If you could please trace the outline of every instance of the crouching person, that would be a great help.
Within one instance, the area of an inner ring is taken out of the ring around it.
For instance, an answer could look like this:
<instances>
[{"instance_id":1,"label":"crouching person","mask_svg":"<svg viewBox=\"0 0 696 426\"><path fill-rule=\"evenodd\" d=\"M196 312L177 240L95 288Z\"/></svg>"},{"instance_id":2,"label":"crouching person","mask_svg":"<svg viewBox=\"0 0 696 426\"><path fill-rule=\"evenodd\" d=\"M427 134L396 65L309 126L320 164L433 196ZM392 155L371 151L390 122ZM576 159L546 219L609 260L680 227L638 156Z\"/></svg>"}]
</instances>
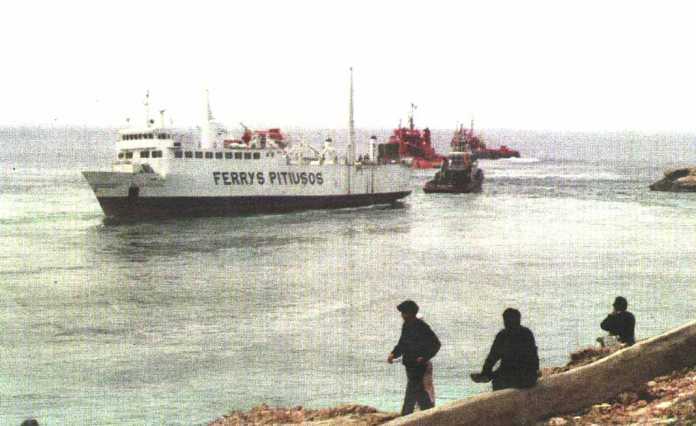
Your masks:
<instances>
[{"instance_id":1,"label":"crouching person","mask_svg":"<svg viewBox=\"0 0 696 426\"><path fill-rule=\"evenodd\" d=\"M636 321L634 315L627 310L628 303L625 297L617 296L613 304L613 310L601 323L601 328L609 333L609 336L600 337L596 340L604 347L610 347L622 343L629 346L635 344L635 325Z\"/></svg>"},{"instance_id":2,"label":"crouching person","mask_svg":"<svg viewBox=\"0 0 696 426\"><path fill-rule=\"evenodd\" d=\"M480 373L471 374L471 379L478 383L492 381L493 391L509 388L528 388L534 386L537 382L539 366L538 354L533 333L528 328L521 326L521 314L517 309L508 308L503 312L504 329L497 334ZM500 360L500 367L494 372L493 367Z\"/></svg>"},{"instance_id":3,"label":"crouching person","mask_svg":"<svg viewBox=\"0 0 696 426\"><path fill-rule=\"evenodd\" d=\"M405 367L408 380L401 415L407 415L413 412L416 402L422 411L433 407L434 403L428 390L432 390L432 366L429 360L437 354L441 346L439 339L426 322L416 317L419 307L415 302L408 300L396 306L403 319L403 324L399 341L387 358L387 362L392 363L397 358L402 357L402 362ZM425 389L428 384L430 389ZM426 384L426 375L428 383Z\"/></svg>"}]
</instances>

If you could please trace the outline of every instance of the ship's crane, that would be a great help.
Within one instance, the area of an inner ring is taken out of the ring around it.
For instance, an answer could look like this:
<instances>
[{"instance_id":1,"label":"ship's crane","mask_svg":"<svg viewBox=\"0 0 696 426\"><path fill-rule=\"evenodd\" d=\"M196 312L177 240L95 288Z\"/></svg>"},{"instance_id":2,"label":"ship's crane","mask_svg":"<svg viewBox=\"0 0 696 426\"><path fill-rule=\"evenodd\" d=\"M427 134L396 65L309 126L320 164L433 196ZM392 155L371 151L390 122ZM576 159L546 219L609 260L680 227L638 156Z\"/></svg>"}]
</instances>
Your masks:
<instances>
[{"instance_id":1,"label":"ship's crane","mask_svg":"<svg viewBox=\"0 0 696 426\"><path fill-rule=\"evenodd\" d=\"M241 125L244 130L244 132L241 139L245 144L249 144L252 138L253 133L251 129L244 124L245 123L240 122L239 124Z\"/></svg>"}]
</instances>

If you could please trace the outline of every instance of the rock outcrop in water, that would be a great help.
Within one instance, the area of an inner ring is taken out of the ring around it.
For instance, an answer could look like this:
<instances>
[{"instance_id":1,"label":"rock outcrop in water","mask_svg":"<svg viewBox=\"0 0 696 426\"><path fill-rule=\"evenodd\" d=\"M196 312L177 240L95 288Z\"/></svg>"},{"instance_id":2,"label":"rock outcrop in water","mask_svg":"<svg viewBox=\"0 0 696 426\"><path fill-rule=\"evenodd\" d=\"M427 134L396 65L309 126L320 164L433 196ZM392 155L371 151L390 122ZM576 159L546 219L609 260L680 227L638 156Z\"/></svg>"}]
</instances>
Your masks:
<instances>
[{"instance_id":1,"label":"rock outcrop in water","mask_svg":"<svg viewBox=\"0 0 696 426\"><path fill-rule=\"evenodd\" d=\"M685 168L672 169L665 172L663 179L660 180L650 185L650 189L654 191L686 192L696 192L696 167L683 167Z\"/></svg>"}]
</instances>

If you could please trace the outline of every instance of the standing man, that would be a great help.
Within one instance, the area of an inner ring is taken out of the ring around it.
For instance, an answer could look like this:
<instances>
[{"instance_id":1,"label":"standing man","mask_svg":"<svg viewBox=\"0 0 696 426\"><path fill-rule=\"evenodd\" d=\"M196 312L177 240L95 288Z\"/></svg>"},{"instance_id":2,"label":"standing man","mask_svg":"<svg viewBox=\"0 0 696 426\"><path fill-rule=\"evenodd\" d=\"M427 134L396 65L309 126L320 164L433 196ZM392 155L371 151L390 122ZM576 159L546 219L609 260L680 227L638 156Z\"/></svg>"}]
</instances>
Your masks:
<instances>
[{"instance_id":1,"label":"standing man","mask_svg":"<svg viewBox=\"0 0 696 426\"><path fill-rule=\"evenodd\" d=\"M496 336L492 346L483 366L482 372L471 375L472 380L478 383L492 381L493 391L509 388L527 388L535 385L538 377L539 361L534 335L528 328L521 326L521 314L517 309L508 308L503 312L504 328ZM500 360L500 366L496 371L492 370L494 366Z\"/></svg>"},{"instance_id":2,"label":"standing man","mask_svg":"<svg viewBox=\"0 0 696 426\"><path fill-rule=\"evenodd\" d=\"M418 305L410 300L406 300L397 306L397 310L401 313L403 324L400 338L397 344L387 358L387 362L391 364L397 358L402 357L402 362L405 367L408 381L401 415L407 415L413 412L416 402L422 411L432 408L434 404L424 386L424 377L428 368L430 359L436 355L441 346L439 339L426 322L416 317L419 309Z\"/></svg>"},{"instance_id":3,"label":"standing man","mask_svg":"<svg viewBox=\"0 0 696 426\"><path fill-rule=\"evenodd\" d=\"M600 326L611 335L616 336L620 342L630 345L635 344L635 318L633 314L627 311L628 304L626 299L621 296L617 296L613 304L613 312L608 315L602 322Z\"/></svg>"}]
</instances>

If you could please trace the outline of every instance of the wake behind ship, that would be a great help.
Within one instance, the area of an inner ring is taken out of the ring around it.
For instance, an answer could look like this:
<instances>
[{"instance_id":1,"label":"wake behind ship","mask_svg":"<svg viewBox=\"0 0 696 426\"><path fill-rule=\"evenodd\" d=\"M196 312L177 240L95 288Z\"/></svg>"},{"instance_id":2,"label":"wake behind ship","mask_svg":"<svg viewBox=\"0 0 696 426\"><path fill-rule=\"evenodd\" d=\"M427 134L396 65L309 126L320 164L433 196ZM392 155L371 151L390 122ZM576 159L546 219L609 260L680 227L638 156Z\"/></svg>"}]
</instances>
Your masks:
<instances>
[{"instance_id":1,"label":"wake behind ship","mask_svg":"<svg viewBox=\"0 0 696 426\"><path fill-rule=\"evenodd\" d=\"M310 209L342 208L391 203L409 195L410 168L396 159L383 157L374 139L370 140L368 152L357 161L353 122L351 74L350 129L350 142L345 156L339 156L328 138L321 151L303 142L287 147L279 131L246 132L242 140L225 139L226 130L213 120L209 110L198 141L191 133L165 128L163 123L157 128L146 114L147 125L140 129L126 129L119 131L116 146L116 158L111 171L87 171L83 172L106 216L116 218L134 218L200 216L217 216Z\"/></svg>"}]
</instances>

